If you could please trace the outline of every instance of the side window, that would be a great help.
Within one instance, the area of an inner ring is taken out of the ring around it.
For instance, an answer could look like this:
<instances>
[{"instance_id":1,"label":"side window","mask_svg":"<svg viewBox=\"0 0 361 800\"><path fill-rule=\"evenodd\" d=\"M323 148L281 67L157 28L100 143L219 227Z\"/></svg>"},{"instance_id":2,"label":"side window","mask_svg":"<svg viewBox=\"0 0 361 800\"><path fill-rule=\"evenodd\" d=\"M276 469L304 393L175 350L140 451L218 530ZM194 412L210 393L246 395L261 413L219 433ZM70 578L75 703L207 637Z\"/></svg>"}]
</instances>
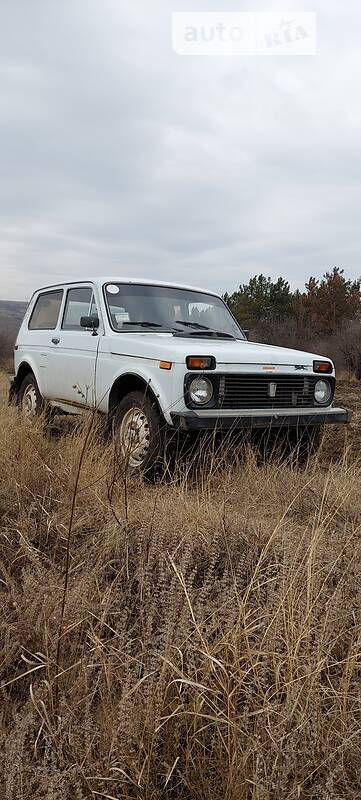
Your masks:
<instances>
[{"instance_id":1,"label":"side window","mask_svg":"<svg viewBox=\"0 0 361 800\"><path fill-rule=\"evenodd\" d=\"M93 294L90 308L89 315L89 316L94 317L99 317L99 314L95 298L94 294Z\"/></svg>"},{"instance_id":2,"label":"side window","mask_svg":"<svg viewBox=\"0 0 361 800\"><path fill-rule=\"evenodd\" d=\"M28 326L30 330L54 330L57 326L63 295L63 290L56 290L40 294L37 299L33 310L30 319Z\"/></svg>"},{"instance_id":3,"label":"side window","mask_svg":"<svg viewBox=\"0 0 361 800\"><path fill-rule=\"evenodd\" d=\"M92 288L88 287L80 287L68 290L62 325L62 329L72 331L86 331L81 327L80 322L81 317L86 316L98 316L98 311Z\"/></svg>"}]
</instances>

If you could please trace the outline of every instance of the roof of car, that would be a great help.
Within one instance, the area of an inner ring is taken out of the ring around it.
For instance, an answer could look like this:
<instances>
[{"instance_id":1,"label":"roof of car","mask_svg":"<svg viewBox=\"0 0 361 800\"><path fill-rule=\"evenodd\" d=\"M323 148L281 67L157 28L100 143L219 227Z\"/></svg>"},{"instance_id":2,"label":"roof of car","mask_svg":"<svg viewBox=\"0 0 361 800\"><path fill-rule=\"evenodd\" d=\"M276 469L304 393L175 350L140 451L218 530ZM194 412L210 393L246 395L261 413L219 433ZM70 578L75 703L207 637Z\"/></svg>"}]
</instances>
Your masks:
<instances>
[{"instance_id":1,"label":"roof of car","mask_svg":"<svg viewBox=\"0 0 361 800\"><path fill-rule=\"evenodd\" d=\"M35 292L43 291L47 289L56 289L64 286L84 284L85 283L93 283L99 286L103 286L105 284L117 283L150 285L174 288L177 288L200 292L216 296L220 296L216 292L207 289L178 283L138 278L117 277L113 276L108 277L106 276L96 277L92 276L88 278L82 277L75 281L74 278L53 284L40 287Z\"/></svg>"}]
</instances>

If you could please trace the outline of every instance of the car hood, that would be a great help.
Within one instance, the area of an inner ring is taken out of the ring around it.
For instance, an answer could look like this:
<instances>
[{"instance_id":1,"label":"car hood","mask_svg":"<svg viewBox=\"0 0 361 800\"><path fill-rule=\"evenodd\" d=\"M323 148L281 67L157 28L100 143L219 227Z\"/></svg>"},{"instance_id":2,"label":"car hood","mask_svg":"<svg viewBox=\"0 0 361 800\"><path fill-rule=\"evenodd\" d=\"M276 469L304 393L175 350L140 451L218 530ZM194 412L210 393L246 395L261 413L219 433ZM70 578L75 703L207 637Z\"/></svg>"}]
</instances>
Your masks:
<instances>
[{"instance_id":1,"label":"car hood","mask_svg":"<svg viewBox=\"0 0 361 800\"><path fill-rule=\"evenodd\" d=\"M116 354L172 361L174 363L184 363L187 356L194 355L202 356L213 355L216 359L218 367L223 364L246 365L303 366L312 368L314 359L324 359L324 356L297 350L241 340L210 339L201 336L191 337L175 337L169 333L155 333L146 332L129 334L125 333L113 335L111 342L111 353Z\"/></svg>"}]
</instances>

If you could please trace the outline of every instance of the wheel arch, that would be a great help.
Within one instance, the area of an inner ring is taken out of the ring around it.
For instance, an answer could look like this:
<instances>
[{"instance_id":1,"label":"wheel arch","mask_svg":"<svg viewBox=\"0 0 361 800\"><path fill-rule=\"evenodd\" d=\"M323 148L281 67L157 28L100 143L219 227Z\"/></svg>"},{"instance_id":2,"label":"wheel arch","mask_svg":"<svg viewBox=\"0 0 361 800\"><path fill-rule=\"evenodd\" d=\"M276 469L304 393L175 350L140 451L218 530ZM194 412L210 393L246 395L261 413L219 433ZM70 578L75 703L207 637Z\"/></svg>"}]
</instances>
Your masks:
<instances>
[{"instance_id":1,"label":"wheel arch","mask_svg":"<svg viewBox=\"0 0 361 800\"><path fill-rule=\"evenodd\" d=\"M113 384L109 394L108 409L111 415L114 413L119 403L123 400L126 395L133 391L141 391L146 396L152 400L156 406L159 414L164 420L164 413L159 401L159 397L154 390L150 381L147 381L137 373L132 373L128 372L117 377Z\"/></svg>"},{"instance_id":2,"label":"wheel arch","mask_svg":"<svg viewBox=\"0 0 361 800\"><path fill-rule=\"evenodd\" d=\"M37 375L35 370L33 366L30 362L30 360L23 360L20 364L17 370L14 380L14 387L16 395L17 395L20 389L22 383L25 377L29 374L33 374L39 386L39 383Z\"/></svg>"}]
</instances>

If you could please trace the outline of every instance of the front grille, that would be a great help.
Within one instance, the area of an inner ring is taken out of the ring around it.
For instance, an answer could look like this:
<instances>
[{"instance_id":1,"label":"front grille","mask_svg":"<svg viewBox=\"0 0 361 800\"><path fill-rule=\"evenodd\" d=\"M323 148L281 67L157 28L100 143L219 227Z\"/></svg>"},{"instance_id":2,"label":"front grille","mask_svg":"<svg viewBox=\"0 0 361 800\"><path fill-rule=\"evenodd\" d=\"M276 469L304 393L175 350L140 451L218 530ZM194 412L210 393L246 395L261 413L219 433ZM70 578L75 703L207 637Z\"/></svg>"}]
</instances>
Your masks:
<instances>
[{"instance_id":1,"label":"front grille","mask_svg":"<svg viewBox=\"0 0 361 800\"><path fill-rule=\"evenodd\" d=\"M219 406L225 409L246 409L303 408L314 407L316 404L314 398L314 386L319 378L312 376L284 376L233 374L220 375L218 401Z\"/></svg>"}]
</instances>

